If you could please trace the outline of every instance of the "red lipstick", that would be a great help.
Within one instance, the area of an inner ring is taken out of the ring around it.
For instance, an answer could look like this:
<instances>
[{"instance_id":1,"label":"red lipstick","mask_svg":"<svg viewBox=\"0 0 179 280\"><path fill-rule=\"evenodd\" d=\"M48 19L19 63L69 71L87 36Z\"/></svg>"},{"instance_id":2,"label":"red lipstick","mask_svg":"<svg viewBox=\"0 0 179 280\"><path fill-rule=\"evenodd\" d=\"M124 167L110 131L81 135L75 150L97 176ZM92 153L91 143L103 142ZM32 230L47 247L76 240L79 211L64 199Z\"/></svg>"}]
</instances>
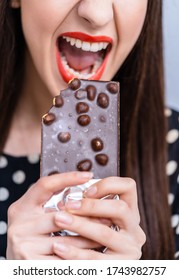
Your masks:
<instances>
[{"instance_id":1,"label":"red lipstick","mask_svg":"<svg viewBox=\"0 0 179 280\"><path fill-rule=\"evenodd\" d=\"M67 33L63 33L59 36L63 37L62 36L72 37L71 38L79 39L83 41L90 42L105 42L112 43L112 39L111 37L100 35L102 36L93 36L80 32L65 32Z\"/></svg>"}]
</instances>

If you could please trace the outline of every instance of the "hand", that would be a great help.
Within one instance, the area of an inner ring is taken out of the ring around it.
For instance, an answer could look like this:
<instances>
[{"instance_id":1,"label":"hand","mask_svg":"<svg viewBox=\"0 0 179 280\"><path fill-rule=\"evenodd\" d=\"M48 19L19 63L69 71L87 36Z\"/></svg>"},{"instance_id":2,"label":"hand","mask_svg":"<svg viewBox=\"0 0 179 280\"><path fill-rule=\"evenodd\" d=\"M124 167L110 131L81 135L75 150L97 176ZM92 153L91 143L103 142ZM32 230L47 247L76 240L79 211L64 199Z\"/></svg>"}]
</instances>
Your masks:
<instances>
[{"instance_id":1,"label":"hand","mask_svg":"<svg viewBox=\"0 0 179 280\"><path fill-rule=\"evenodd\" d=\"M86 183L94 174L86 172L71 172L69 173L59 174L41 178L17 201L11 205L8 211L8 236L7 259L61 259L61 257L54 255L53 244L59 240L63 243L64 238L69 245L79 248L94 248L98 245L95 242L86 240L82 237L50 237L50 233L58 231L62 228L55 223L56 212L45 213L43 206L50 198L55 193L61 191L66 187Z\"/></svg>"},{"instance_id":2,"label":"hand","mask_svg":"<svg viewBox=\"0 0 179 280\"><path fill-rule=\"evenodd\" d=\"M66 203L66 211L63 211L56 213L55 221L57 226L76 232L80 235L95 242L95 243L108 248L104 254L95 250L91 250L83 248L77 248L76 246L69 244L67 240L59 241L53 245L55 254L64 259L85 259L83 260L92 259L140 259L141 255L141 249L145 241L145 234L139 225L140 219L137 202L136 184L133 180L128 178L110 177L100 181L93 186L85 193L85 198L81 201ZM111 223L119 227L119 232L112 230L109 226L102 223L97 223L96 219L100 219L103 221L110 219ZM118 194L120 196L119 200L108 199L104 200L98 199L110 194L114 195ZM85 218L86 216L96 218L90 220Z\"/></svg>"}]
</instances>

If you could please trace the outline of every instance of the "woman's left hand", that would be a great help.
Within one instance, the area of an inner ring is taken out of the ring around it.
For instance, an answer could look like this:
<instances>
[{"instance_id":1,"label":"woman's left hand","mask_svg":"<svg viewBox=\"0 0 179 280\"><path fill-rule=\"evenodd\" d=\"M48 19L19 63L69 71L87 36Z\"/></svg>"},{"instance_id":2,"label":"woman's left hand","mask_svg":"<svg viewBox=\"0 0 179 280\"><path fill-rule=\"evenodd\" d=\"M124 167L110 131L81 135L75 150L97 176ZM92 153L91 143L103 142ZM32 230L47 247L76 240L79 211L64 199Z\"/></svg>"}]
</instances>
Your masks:
<instances>
[{"instance_id":1,"label":"woman's left hand","mask_svg":"<svg viewBox=\"0 0 179 280\"><path fill-rule=\"evenodd\" d=\"M82 260L95 259L101 260L104 259L140 259L142 246L145 242L145 235L139 224L140 222L140 217L138 208L136 186L135 181L129 178L112 177L101 180L97 183L89 188L85 193L85 198L80 201L67 203L65 211L57 212L55 221L57 226L77 233L81 236L97 243L101 245L101 247L107 248L104 253L97 250L85 249L78 248L69 244L68 239L63 238L63 242L54 243L54 253L64 259ZM110 194L120 196L120 200L110 199L99 199ZM109 225L115 225L120 229L118 231L113 230ZM91 217L91 219L86 219L86 217Z\"/></svg>"}]
</instances>

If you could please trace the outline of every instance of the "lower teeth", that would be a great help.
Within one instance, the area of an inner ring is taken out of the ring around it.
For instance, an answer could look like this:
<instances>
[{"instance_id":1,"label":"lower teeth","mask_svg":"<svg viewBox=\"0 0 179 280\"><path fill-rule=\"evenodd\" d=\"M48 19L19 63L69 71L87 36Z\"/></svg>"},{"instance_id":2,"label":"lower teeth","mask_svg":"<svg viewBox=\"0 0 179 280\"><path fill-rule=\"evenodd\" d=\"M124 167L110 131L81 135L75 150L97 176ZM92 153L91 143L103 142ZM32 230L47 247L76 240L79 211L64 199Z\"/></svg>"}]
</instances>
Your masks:
<instances>
[{"instance_id":1,"label":"lower teeth","mask_svg":"<svg viewBox=\"0 0 179 280\"><path fill-rule=\"evenodd\" d=\"M61 57L62 63L65 69L71 74L76 77L80 79L88 79L92 77L94 75L101 65L103 61L103 60L100 56L96 61L92 68L91 73L87 74L83 73L83 74L77 71L70 67L67 61L65 56L61 53Z\"/></svg>"}]
</instances>

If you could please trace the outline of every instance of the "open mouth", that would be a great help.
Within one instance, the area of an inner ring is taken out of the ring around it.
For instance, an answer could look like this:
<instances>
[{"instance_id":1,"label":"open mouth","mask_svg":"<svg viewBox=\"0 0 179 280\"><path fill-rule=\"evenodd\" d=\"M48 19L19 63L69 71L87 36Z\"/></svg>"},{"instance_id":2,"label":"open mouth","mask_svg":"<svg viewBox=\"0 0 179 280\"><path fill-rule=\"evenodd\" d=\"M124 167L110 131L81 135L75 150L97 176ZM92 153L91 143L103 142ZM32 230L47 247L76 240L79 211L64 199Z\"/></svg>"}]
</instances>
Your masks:
<instances>
[{"instance_id":1,"label":"open mouth","mask_svg":"<svg viewBox=\"0 0 179 280\"><path fill-rule=\"evenodd\" d=\"M75 77L80 79L99 80L103 74L112 45L112 38L105 36L97 36L93 37L83 33L75 32L71 32L65 33L58 37L56 47L56 53L57 63L59 71L63 78L65 82L68 82Z\"/></svg>"}]
</instances>

